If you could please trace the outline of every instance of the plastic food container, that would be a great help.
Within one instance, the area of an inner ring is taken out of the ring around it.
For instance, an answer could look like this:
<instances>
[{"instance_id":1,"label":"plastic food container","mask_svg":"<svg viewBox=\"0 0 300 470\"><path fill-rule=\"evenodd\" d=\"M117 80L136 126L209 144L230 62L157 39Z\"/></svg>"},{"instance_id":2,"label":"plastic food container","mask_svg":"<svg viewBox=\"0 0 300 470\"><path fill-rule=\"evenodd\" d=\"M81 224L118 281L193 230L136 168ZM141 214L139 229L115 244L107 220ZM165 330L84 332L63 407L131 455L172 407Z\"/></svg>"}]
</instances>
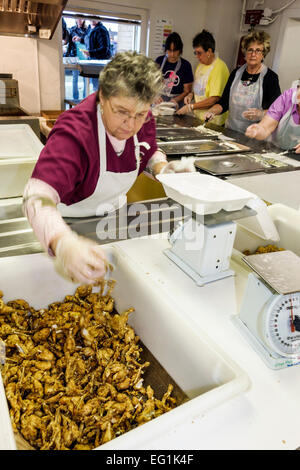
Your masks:
<instances>
[{"instance_id":1,"label":"plastic food container","mask_svg":"<svg viewBox=\"0 0 300 470\"><path fill-rule=\"evenodd\" d=\"M162 174L157 176L157 179L163 184L166 194L175 201L189 208L194 212L200 214L211 214L219 212L221 210L232 211L242 209L250 199L257 197L255 195L247 191L213 176L197 173L186 173Z\"/></svg>"},{"instance_id":2,"label":"plastic food container","mask_svg":"<svg viewBox=\"0 0 300 470\"><path fill-rule=\"evenodd\" d=\"M129 317L130 323L145 345L189 398L185 403L159 417L128 432L99 447L99 449L139 449L148 444L152 437L162 434L177 425L195 417L228 400L247 389L249 385L248 376L203 332L194 328L186 318L184 313L171 304L159 290L149 282L147 275L136 267L132 260L117 245L104 247L108 258L114 266L113 277L117 281L112 294L116 302L116 308L120 312L132 306L136 309ZM51 260L44 254L30 255L0 259L0 272L5 273L0 283L0 287L4 294L4 302L16 298L23 298L36 308L42 308L54 301L62 300L66 294L72 294L76 286L58 275ZM0 449L14 449L16 446L10 421L2 382L0 377Z\"/></svg>"},{"instance_id":3,"label":"plastic food container","mask_svg":"<svg viewBox=\"0 0 300 470\"><path fill-rule=\"evenodd\" d=\"M0 198L6 198L22 196L24 188L33 171L36 162L43 147L43 145L28 124L4 124L0 126Z\"/></svg>"},{"instance_id":4,"label":"plastic food container","mask_svg":"<svg viewBox=\"0 0 300 470\"><path fill-rule=\"evenodd\" d=\"M300 212L282 204L275 204L273 205L267 206L267 210L277 230L279 236L279 240L275 242L271 239L266 239L243 227L238 222L234 246L235 250L241 253L245 250L249 250L254 253L258 246L265 246L270 244L274 244L279 247L290 250L299 256L300 256L300 246L299 242L300 238ZM242 218L240 223L243 223Z\"/></svg>"}]
</instances>

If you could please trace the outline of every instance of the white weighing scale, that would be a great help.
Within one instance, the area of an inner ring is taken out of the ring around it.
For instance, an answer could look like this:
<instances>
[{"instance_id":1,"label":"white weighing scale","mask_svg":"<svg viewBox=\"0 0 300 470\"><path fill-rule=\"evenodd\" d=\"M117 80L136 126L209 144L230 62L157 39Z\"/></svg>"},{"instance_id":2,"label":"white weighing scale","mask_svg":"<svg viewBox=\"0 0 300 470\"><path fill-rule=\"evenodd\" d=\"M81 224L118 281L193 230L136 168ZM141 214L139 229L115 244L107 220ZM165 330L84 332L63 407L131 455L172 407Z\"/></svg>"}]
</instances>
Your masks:
<instances>
[{"instance_id":1,"label":"white weighing scale","mask_svg":"<svg viewBox=\"0 0 300 470\"><path fill-rule=\"evenodd\" d=\"M243 219L239 223L255 233L259 232L265 239L278 240L279 235L269 215L265 204L253 194L214 176L197 173L162 174L156 177L163 184L166 194L191 212L194 217L189 217L177 226L169 237L171 247L163 252L200 286L236 274L230 267L230 263L236 231L236 219Z\"/></svg>"},{"instance_id":2,"label":"white weighing scale","mask_svg":"<svg viewBox=\"0 0 300 470\"><path fill-rule=\"evenodd\" d=\"M244 262L255 272L249 274L245 293L239 315L234 318L233 320L252 347L259 355L268 367L275 369L280 369L300 364L300 258L289 250L248 256L243 258Z\"/></svg>"}]
</instances>

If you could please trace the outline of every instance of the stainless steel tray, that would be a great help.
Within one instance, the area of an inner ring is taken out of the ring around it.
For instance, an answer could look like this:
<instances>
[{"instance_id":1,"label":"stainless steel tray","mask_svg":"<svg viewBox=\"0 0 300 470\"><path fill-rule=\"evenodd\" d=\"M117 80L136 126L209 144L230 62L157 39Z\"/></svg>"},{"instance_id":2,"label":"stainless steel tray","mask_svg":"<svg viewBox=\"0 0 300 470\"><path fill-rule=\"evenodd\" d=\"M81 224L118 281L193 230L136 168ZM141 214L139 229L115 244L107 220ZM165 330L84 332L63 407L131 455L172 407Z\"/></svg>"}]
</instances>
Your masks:
<instances>
[{"instance_id":1,"label":"stainless steel tray","mask_svg":"<svg viewBox=\"0 0 300 470\"><path fill-rule=\"evenodd\" d=\"M220 155L237 153L250 151L250 148L235 142L222 142L215 139L209 138L211 139L199 139L198 141L166 142L160 142L159 147L168 155L181 155L192 154L201 156L202 155Z\"/></svg>"},{"instance_id":2,"label":"stainless steel tray","mask_svg":"<svg viewBox=\"0 0 300 470\"><path fill-rule=\"evenodd\" d=\"M158 128L156 131L156 136L159 141L167 142L180 141L197 141L200 139L218 139L218 135L210 135L209 131L205 132L205 127L202 132L193 128L177 127L166 127L164 128Z\"/></svg>"},{"instance_id":3,"label":"stainless steel tray","mask_svg":"<svg viewBox=\"0 0 300 470\"><path fill-rule=\"evenodd\" d=\"M300 258L294 253L288 250L282 251L259 254L243 257L243 261L251 268L268 284L279 294L288 294L298 292L300 291Z\"/></svg>"},{"instance_id":4,"label":"stainless steel tray","mask_svg":"<svg viewBox=\"0 0 300 470\"><path fill-rule=\"evenodd\" d=\"M197 169L203 170L212 175L222 175L235 174L248 173L262 171L266 170L267 166L263 165L263 163L257 161L250 156L244 155L234 155L223 158L215 158L195 160L195 165Z\"/></svg>"}]
</instances>

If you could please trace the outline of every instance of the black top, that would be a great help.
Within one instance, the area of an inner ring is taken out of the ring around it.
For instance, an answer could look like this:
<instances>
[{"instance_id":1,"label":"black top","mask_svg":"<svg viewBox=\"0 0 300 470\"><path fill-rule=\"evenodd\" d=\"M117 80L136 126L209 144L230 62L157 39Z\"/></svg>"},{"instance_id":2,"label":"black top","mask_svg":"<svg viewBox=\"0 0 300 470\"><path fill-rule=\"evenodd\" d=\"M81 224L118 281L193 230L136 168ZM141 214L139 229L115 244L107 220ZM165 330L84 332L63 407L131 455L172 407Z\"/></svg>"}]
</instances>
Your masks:
<instances>
[{"instance_id":1,"label":"black top","mask_svg":"<svg viewBox=\"0 0 300 470\"><path fill-rule=\"evenodd\" d=\"M80 42L84 45L84 38L87 33L89 29L87 27L85 28L80 27L76 25L70 29L69 36L69 41L68 45L67 56L76 57L77 53L76 42L73 42L73 37L77 36L81 38Z\"/></svg>"},{"instance_id":2,"label":"black top","mask_svg":"<svg viewBox=\"0 0 300 470\"><path fill-rule=\"evenodd\" d=\"M281 93L278 76L275 72L268 68L263 80L263 90L262 109L267 110L274 101L279 97ZM230 90L236 74L238 67L231 72L221 98L220 99L217 104L221 105L223 109L222 113L226 112L229 108L229 104ZM250 74L245 70L241 77L241 81L245 82L245 86L250 86L258 80L260 74Z\"/></svg>"}]
</instances>

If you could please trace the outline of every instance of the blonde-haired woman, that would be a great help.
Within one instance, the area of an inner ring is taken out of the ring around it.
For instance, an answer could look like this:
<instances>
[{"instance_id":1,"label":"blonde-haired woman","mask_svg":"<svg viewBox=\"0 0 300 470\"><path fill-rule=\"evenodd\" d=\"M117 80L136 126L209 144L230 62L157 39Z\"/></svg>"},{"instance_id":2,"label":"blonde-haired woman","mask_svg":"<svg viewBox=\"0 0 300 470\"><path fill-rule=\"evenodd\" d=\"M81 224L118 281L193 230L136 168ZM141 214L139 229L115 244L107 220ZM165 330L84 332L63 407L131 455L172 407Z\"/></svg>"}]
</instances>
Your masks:
<instances>
[{"instance_id":1,"label":"blonde-haired woman","mask_svg":"<svg viewBox=\"0 0 300 470\"><path fill-rule=\"evenodd\" d=\"M229 114L225 126L233 130L244 133L249 124L249 120L259 122L271 105L281 94L279 83L278 75L263 63L264 59L270 50L270 37L265 31L253 31L243 38L242 47L246 62L243 66L232 71L230 75L222 96L219 102L209 109L204 118L211 120L216 115L222 114L229 110Z\"/></svg>"}]
</instances>

